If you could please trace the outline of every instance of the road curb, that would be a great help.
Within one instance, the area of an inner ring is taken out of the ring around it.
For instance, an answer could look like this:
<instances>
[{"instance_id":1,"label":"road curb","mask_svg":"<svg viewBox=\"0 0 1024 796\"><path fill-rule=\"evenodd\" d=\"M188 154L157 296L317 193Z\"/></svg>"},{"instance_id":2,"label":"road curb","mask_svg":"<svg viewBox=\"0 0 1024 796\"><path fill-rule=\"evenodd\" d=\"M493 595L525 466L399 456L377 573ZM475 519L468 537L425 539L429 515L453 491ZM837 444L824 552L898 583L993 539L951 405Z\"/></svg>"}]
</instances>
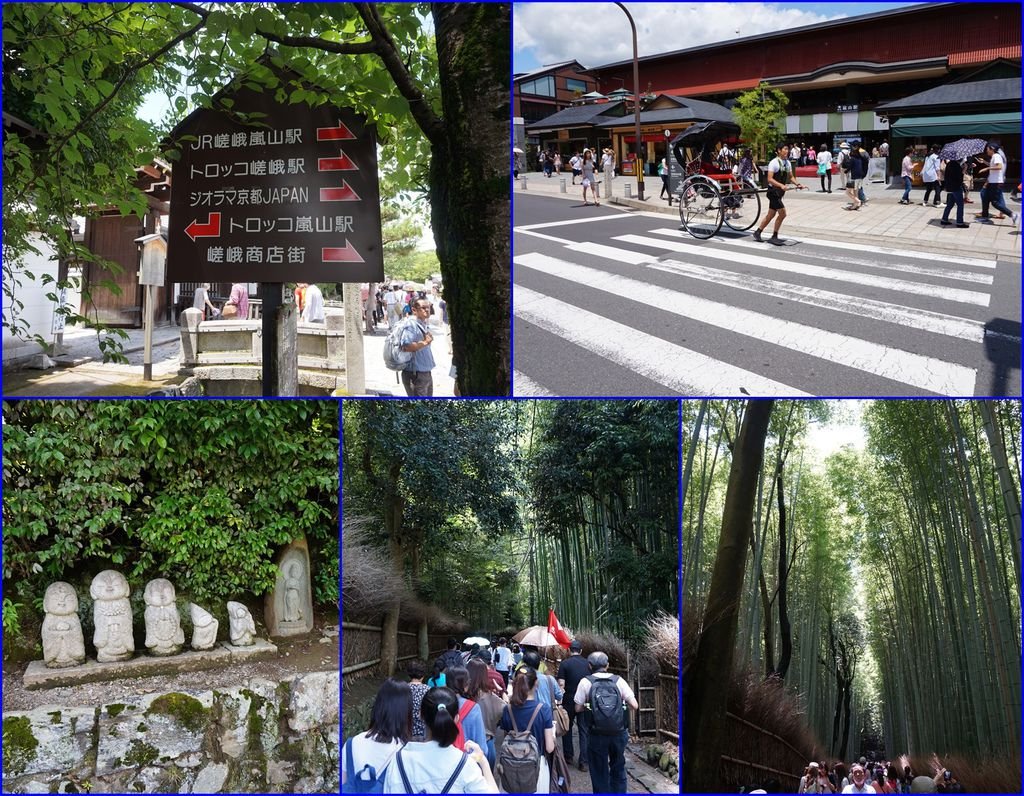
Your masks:
<instances>
[{"instance_id":1,"label":"road curb","mask_svg":"<svg viewBox=\"0 0 1024 796\"><path fill-rule=\"evenodd\" d=\"M872 240L876 245L887 246L897 250L925 251L940 254L952 254L961 255L965 253L962 245L937 243L932 241L915 242L913 247L899 246L897 242L883 237ZM669 207L651 206L640 200L614 196L606 201L611 204L639 210L678 217L677 206ZM1021 264L1022 259L1020 255L1014 255L987 249L972 248L969 254L973 257L981 256L1012 264ZM806 237L821 237L822 230L816 228L802 226L798 223L792 223L787 220L784 231ZM864 243L863 235L849 234L828 230L827 239L850 243Z\"/></svg>"}]
</instances>

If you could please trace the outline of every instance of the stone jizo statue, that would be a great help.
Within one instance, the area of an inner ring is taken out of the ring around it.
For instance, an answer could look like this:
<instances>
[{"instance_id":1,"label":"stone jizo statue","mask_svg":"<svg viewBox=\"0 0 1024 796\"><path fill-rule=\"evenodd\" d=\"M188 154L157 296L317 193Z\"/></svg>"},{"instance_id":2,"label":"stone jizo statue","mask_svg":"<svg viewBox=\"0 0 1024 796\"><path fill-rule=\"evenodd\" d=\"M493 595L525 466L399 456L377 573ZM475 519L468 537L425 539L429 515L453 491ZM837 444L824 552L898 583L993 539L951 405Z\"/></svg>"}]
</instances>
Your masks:
<instances>
[{"instance_id":1,"label":"stone jizo statue","mask_svg":"<svg viewBox=\"0 0 1024 796\"><path fill-rule=\"evenodd\" d=\"M90 593L94 601L94 643L97 649L97 661L102 662L109 662L130 660L134 653L134 644L131 607L128 599L130 592L127 580L121 573L114 570L106 570L96 575L91 584Z\"/></svg>"},{"instance_id":2,"label":"stone jizo statue","mask_svg":"<svg viewBox=\"0 0 1024 796\"><path fill-rule=\"evenodd\" d=\"M151 581L147 584L144 594L145 604L146 647L153 655L164 656L180 653L184 640L184 636L180 622L180 618L175 601L175 588L168 579L159 578Z\"/></svg>"},{"instance_id":3,"label":"stone jizo statue","mask_svg":"<svg viewBox=\"0 0 1024 796\"><path fill-rule=\"evenodd\" d=\"M190 616L193 626L193 632L191 646L194 650L202 650L211 649L216 642L219 623L217 619L201 607L193 603L189 603Z\"/></svg>"},{"instance_id":4,"label":"stone jizo statue","mask_svg":"<svg viewBox=\"0 0 1024 796\"><path fill-rule=\"evenodd\" d=\"M303 585L301 565L297 561L293 561L288 568L285 580L285 608L283 620L287 622L298 622L303 619L302 610L302 600L300 594L300 590Z\"/></svg>"},{"instance_id":5,"label":"stone jizo statue","mask_svg":"<svg viewBox=\"0 0 1024 796\"><path fill-rule=\"evenodd\" d=\"M78 614L78 599L74 588L66 582L54 582L46 590L43 603L45 617L42 626L43 659L47 668L64 668L79 665L85 662L85 652L83 632Z\"/></svg>"},{"instance_id":6,"label":"stone jizo statue","mask_svg":"<svg viewBox=\"0 0 1024 796\"><path fill-rule=\"evenodd\" d=\"M254 620L248 609L239 602L229 601L227 605L229 617L230 635L231 643L236 646L248 646L254 643L256 631Z\"/></svg>"}]
</instances>

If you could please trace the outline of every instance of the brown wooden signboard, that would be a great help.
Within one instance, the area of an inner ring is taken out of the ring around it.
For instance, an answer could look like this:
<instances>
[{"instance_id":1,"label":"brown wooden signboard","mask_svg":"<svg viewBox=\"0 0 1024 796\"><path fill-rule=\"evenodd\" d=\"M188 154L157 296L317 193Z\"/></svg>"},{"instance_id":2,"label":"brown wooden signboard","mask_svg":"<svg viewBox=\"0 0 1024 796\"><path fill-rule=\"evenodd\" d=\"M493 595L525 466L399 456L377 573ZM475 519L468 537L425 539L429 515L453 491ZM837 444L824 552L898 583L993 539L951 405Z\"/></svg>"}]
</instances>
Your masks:
<instances>
[{"instance_id":1,"label":"brown wooden signboard","mask_svg":"<svg viewBox=\"0 0 1024 796\"><path fill-rule=\"evenodd\" d=\"M375 130L351 109L275 102L273 91L256 92L243 87L226 94L231 110L200 109L189 116L168 137L181 156L173 165L174 185L171 195L167 261L170 281L309 282L362 282L383 280L383 257ZM265 114L244 124L236 112Z\"/></svg>"}]
</instances>

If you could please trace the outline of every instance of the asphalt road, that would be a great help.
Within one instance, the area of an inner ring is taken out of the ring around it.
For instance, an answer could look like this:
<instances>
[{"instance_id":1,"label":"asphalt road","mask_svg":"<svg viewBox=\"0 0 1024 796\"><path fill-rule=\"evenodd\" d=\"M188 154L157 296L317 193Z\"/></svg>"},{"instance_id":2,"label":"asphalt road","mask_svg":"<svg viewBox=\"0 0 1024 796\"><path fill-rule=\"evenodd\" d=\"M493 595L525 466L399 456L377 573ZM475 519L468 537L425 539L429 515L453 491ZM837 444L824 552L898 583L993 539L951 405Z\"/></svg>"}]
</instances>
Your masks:
<instances>
[{"instance_id":1,"label":"asphalt road","mask_svg":"<svg viewBox=\"0 0 1024 796\"><path fill-rule=\"evenodd\" d=\"M870 240L855 244L800 238L782 246L755 243L748 233L721 232L708 241L698 241L679 229L678 217L657 217L549 197L514 195L514 393L518 395L643 396L651 395L780 396L991 396L1020 394L1021 266L983 256L937 254L873 245Z\"/></svg>"}]
</instances>

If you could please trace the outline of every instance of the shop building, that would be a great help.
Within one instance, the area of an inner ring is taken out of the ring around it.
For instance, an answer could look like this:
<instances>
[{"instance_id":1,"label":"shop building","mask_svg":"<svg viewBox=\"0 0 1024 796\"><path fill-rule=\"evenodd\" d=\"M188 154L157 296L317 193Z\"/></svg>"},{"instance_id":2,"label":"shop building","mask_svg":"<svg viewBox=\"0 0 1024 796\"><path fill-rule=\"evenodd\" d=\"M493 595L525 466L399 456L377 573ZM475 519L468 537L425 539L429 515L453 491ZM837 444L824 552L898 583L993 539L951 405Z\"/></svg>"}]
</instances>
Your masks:
<instances>
[{"instance_id":1,"label":"shop building","mask_svg":"<svg viewBox=\"0 0 1024 796\"><path fill-rule=\"evenodd\" d=\"M797 28L647 56L639 60L639 83L649 94L699 100L731 108L737 96L763 82L786 93L790 100L784 124L787 137L798 143L835 146L842 140L861 140L869 148L895 136L890 125L900 120L901 102L944 86L1021 78L1021 6L1017 3L929 3L835 20ZM1016 133L1007 132L1012 122L981 118L972 136L998 136L1018 174L1020 157L1020 93L1013 104L990 112L1016 115ZM599 93L633 84L631 59L591 68ZM937 127L928 132L921 126L904 129L901 141L920 146L949 141L948 130ZM643 136L648 164L658 162L659 137L652 132ZM932 116L948 116L951 106L944 100L963 96L957 88L926 112ZM723 11L736 14L737 28L743 29L743 4L722 5ZM890 174L898 166L897 147L890 142ZM664 125L673 136L685 128L686 123ZM959 115L975 115L983 112L968 103ZM1000 124L985 130L986 121Z\"/></svg>"}]
</instances>

